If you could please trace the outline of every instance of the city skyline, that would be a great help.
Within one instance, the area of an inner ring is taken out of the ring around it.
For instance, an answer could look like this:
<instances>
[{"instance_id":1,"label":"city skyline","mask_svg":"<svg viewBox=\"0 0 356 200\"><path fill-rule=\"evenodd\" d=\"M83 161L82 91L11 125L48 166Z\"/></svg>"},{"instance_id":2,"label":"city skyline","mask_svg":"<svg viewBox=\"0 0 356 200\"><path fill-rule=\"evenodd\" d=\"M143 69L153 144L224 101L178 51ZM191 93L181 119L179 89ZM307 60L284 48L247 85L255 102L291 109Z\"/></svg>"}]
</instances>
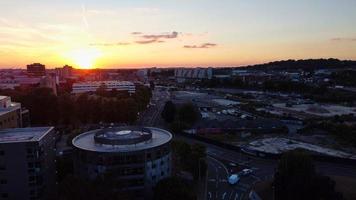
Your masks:
<instances>
[{"instance_id":1,"label":"city skyline","mask_svg":"<svg viewBox=\"0 0 356 200\"><path fill-rule=\"evenodd\" d=\"M49 2L44 0L33 2L15 0L0 2L0 10L2 14L0 18L0 68L18 67L25 68L29 63L40 62L51 68L58 67L68 64L78 68L97 68L179 67L208 66L220 67L225 66L240 66L287 59L334 58L356 60L356 30L354 26L356 21L355 2L346 0L338 1L280 1L267 2L259 0L247 1L226 0L222 1L203 0L189 1L120 1L105 0L99 3L93 0Z\"/></svg>"}]
</instances>

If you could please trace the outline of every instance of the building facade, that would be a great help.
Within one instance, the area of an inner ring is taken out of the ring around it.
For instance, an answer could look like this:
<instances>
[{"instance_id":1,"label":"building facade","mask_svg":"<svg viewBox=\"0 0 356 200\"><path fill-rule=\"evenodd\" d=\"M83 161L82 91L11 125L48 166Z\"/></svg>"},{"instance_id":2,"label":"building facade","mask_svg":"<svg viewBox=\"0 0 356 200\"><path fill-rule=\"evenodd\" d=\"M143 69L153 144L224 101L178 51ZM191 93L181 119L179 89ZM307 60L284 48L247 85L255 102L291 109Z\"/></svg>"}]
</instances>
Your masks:
<instances>
[{"instance_id":1,"label":"building facade","mask_svg":"<svg viewBox=\"0 0 356 200\"><path fill-rule=\"evenodd\" d=\"M15 200L19 199L24 200L37 200L54 199L56 191L55 190L56 186L55 181L56 174L55 163L55 153L54 146L55 142L54 135L54 127L39 127L37 128L24 128L6 129L0 130L0 199L7 199Z\"/></svg>"},{"instance_id":2,"label":"building facade","mask_svg":"<svg viewBox=\"0 0 356 200\"><path fill-rule=\"evenodd\" d=\"M174 74L175 78L178 83L183 83L187 81L192 81L208 79L212 79L213 75L213 69L211 68L191 68L193 69L187 68L177 68L176 70L175 68Z\"/></svg>"},{"instance_id":3,"label":"building facade","mask_svg":"<svg viewBox=\"0 0 356 200\"><path fill-rule=\"evenodd\" d=\"M106 90L110 91L114 89L118 91L127 91L130 93L135 93L135 87L134 83L127 81L92 81L90 82L86 82L74 83L72 87L73 87L73 89L72 93L79 93L94 92L101 87L105 88Z\"/></svg>"},{"instance_id":4,"label":"building facade","mask_svg":"<svg viewBox=\"0 0 356 200\"><path fill-rule=\"evenodd\" d=\"M55 72L61 81L64 80L68 79L66 78L71 78L73 75L73 67L71 66L66 65L61 68L57 68L56 67Z\"/></svg>"},{"instance_id":5,"label":"building facade","mask_svg":"<svg viewBox=\"0 0 356 200\"><path fill-rule=\"evenodd\" d=\"M29 124L27 123L23 123L23 118L22 116L26 113L28 113L28 110L23 110L20 103L12 102L10 97L6 96L0 96L0 129L7 128L18 128L23 127L24 124Z\"/></svg>"},{"instance_id":6,"label":"building facade","mask_svg":"<svg viewBox=\"0 0 356 200\"><path fill-rule=\"evenodd\" d=\"M75 171L80 177L91 180L95 179L96 177L107 173L116 178L122 186L123 190L137 194L137 198L144 198L150 195L154 186L158 181L171 175L171 157L170 144L172 137L171 133L162 129L147 127L118 127L116 128L109 128L90 131L82 134L73 139L72 143L76 148Z\"/></svg>"},{"instance_id":7,"label":"building facade","mask_svg":"<svg viewBox=\"0 0 356 200\"><path fill-rule=\"evenodd\" d=\"M46 74L46 72L45 65L38 63L32 63L34 64L27 65L27 73L32 76L45 76Z\"/></svg>"}]
</instances>

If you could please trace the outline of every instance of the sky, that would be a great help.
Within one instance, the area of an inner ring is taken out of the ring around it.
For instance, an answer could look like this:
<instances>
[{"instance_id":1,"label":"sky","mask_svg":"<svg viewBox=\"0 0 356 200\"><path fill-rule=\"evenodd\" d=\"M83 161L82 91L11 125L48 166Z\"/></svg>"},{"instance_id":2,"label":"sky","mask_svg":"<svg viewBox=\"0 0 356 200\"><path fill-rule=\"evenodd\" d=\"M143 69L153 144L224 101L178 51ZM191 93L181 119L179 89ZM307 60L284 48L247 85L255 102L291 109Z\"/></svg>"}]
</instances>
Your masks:
<instances>
[{"instance_id":1,"label":"sky","mask_svg":"<svg viewBox=\"0 0 356 200\"><path fill-rule=\"evenodd\" d=\"M59 1L41 0L0 0L0 68L24 68L27 64L38 62L44 64L49 68L60 67L66 64L79 68L125 68L148 67L206 67L240 66L287 59L328 58L351 59L356 60L356 0L209 0L63 0Z\"/></svg>"}]
</instances>

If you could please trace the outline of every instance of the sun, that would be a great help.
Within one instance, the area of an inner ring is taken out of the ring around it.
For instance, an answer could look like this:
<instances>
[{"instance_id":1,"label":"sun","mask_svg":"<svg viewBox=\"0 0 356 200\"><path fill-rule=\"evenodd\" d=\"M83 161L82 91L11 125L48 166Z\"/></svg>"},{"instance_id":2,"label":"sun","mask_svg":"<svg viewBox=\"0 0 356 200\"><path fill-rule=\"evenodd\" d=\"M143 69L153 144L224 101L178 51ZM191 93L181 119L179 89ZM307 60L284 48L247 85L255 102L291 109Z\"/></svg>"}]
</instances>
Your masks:
<instances>
[{"instance_id":1,"label":"sun","mask_svg":"<svg viewBox=\"0 0 356 200\"><path fill-rule=\"evenodd\" d=\"M82 48L78 49L75 49L71 51L68 52L67 57L74 63L76 67L83 69L91 69L95 67L95 63L99 57L100 57L101 53L98 49L92 48Z\"/></svg>"}]
</instances>

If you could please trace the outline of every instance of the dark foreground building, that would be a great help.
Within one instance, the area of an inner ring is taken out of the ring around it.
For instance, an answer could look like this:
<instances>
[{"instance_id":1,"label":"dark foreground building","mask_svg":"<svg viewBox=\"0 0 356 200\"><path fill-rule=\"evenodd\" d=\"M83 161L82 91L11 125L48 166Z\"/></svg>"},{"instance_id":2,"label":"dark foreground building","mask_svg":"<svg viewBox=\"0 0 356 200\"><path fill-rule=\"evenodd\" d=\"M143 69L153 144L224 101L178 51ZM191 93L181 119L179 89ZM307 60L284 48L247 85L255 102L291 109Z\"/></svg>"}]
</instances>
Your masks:
<instances>
[{"instance_id":1,"label":"dark foreground building","mask_svg":"<svg viewBox=\"0 0 356 200\"><path fill-rule=\"evenodd\" d=\"M54 136L54 131L53 127L40 127L36 128L24 128L4 129L0 131L0 200L40 200L53 199L55 196L55 152L54 145L55 141Z\"/></svg>"},{"instance_id":2,"label":"dark foreground building","mask_svg":"<svg viewBox=\"0 0 356 200\"><path fill-rule=\"evenodd\" d=\"M86 179L92 180L101 175L108 173L122 184L122 189L135 194L140 198L146 197L151 195L152 189L158 181L171 175L171 155L170 144L172 137L171 133L162 129L147 127L117 127L115 128L108 128L91 131L82 134L76 137L72 141L77 150L75 162L75 168L76 174Z\"/></svg>"}]
</instances>

